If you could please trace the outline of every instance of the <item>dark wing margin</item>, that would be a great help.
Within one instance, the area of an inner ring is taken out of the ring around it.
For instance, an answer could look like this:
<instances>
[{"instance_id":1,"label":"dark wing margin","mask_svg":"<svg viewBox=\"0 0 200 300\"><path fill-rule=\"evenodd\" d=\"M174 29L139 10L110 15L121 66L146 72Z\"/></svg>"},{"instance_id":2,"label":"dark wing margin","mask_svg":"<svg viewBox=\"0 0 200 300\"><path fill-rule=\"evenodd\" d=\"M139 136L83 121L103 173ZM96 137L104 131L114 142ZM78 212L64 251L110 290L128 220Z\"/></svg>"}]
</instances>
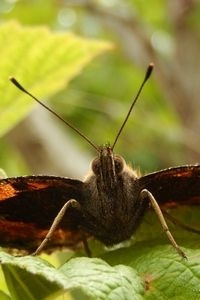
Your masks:
<instances>
[{"instance_id":1,"label":"dark wing margin","mask_svg":"<svg viewBox=\"0 0 200 300\"><path fill-rule=\"evenodd\" d=\"M149 174L138 179L138 182L141 189L148 189L154 196L156 200L161 208L177 206L182 205L200 205L200 165L187 165L189 166L174 167L162 170L161 171Z\"/></svg>"},{"instance_id":2,"label":"dark wing margin","mask_svg":"<svg viewBox=\"0 0 200 300\"><path fill-rule=\"evenodd\" d=\"M54 219L64 204L70 199L76 199L80 204L83 200L82 195L83 182L67 178L51 176L23 176L25 177L8 178L0 180L0 246L10 248L23 249L29 252L35 250L44 238L46 235ZM73 248L82 239L78 229L80 220L82 219L81 213L73 208L69 208L61 223L59 228L55 232L54 236L48 245L48 249L65 246Z\"/></svg>"}]
</instances>

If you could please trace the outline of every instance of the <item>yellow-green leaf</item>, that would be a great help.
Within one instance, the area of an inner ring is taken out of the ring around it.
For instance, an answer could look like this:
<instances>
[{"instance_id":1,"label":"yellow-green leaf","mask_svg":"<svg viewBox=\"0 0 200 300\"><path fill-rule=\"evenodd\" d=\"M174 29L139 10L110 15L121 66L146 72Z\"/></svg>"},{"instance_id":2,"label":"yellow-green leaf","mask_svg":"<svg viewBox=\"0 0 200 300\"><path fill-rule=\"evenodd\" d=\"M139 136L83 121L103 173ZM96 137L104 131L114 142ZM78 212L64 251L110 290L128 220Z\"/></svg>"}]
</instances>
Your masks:
<instances>
[{"instance_id":1,"label":"yellow-green leaf","mask_svg":"<svg viewBox=\"0 0 200 300\"><path fill-rule=\"evenodd\" d=\"M24 117L34 104L32 100L14 87L8 80L9 76L13 76L23 84L26 88L39 97L48 97L53 94L66 87L70 80L82 71L83 67L86 65L96 56L111 48L111 43L96 40L92 40L80 37L72 33L55 32L51 31L46 27L24 27L15 22L10 22L0 26L0 47L1 51L0 70L0 118L1 122L0 131L1 136L16 123Z\"/></svg>"}]
</instances>

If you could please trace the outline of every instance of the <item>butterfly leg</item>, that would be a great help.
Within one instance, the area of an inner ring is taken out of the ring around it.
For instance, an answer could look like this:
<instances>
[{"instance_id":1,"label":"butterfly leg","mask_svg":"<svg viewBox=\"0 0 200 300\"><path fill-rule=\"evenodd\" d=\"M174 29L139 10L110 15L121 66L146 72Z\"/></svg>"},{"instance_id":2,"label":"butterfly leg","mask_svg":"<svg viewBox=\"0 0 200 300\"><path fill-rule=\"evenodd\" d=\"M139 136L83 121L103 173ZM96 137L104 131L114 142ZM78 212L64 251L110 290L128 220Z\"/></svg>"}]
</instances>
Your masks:
<instances>
[{"instance_id":1,"label":"butterfly leg","mask_svg":"<svg viewBox=\"0 0 200 300\"><path fill-rule=\"evenodd\" d=\"M80 204L74 199L72 199L66 202L58 213L53 222L46 236L34 253L32 255L36 256L36 255L40 254L40 253L45 247L48 242L52 237L55 231L62 220L65 214L66 210L70 207L79 208L80 210Z\"/></svg>"},{"instance_id":2,"label":"butterfly leg","mask_svg":"<svg viewBox=\"0 0 200 300\"><path fill-rule=\"evenodd\" d=\"M183 229L193 233L200 234L200 230L196 228L189 226L183 223L168 213L169 212L163 211L163 214L166 218L167 219L173 223L173 224L178 226Z\"/></svg>"},{"instance_id":3,"label":"butterfly leg","mask_svg":"<svg viewBox=\"0 0 200 300\"><path fill-rule=\"evenodd\" d=\"M163 229L165 232L169 240L172 245L176 250L179 255L184 258L188 258L187 257L183 251L180 248L173 237L169 229L162 212L157 202L151 192L150 193L147 189L143 189L140 194L141 198L144 199L149 199L150 202L161 224Z\"/></svg>"},{"instance_id":4,"label":"butterfly leg","mask_svg":"<svg viewBox=\"0 0 200 300\"><path fill-rule=\"evenodd\" d=\"M88 257L92 257L92 253L88 244L87 238L84 232L80 232L82 233L82 239L83 245L85 252Z\"/></svg>"}]
</instances>

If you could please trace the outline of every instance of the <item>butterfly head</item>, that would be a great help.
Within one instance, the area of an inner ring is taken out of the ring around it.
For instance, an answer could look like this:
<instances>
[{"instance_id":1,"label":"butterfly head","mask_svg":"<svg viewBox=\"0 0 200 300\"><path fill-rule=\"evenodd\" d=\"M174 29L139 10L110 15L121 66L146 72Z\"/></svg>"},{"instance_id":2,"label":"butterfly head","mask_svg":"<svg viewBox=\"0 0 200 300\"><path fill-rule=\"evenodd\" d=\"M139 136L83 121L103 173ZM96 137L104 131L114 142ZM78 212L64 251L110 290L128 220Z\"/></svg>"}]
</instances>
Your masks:
<instances>
[{"instance_id":1,"label":"butterfly head","mask_svg":"<svg viewBox=\"0 0 200 300\"><path fill-rule=\"evenodd\" d=\"M118 175L120 175L123 171L125 166L125 162L123 158L121 156L117 155L114 154L110 146L106 145L99 148L99 156L93 160L91 167L91 168L93 172L101 181L104 187L109 187L107 188L111 189L116 187Z\"/></svg>"}]
</instances>

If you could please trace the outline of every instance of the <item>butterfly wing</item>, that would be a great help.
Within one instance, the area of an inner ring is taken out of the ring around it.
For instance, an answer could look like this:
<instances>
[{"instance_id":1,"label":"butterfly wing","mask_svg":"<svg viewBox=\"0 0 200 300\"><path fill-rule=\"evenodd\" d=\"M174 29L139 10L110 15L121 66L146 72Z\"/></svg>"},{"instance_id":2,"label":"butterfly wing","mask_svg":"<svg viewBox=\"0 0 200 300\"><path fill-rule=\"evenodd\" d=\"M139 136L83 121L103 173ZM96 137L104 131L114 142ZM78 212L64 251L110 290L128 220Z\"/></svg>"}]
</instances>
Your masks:
<instances>
[{"instance_id":1,"label":"butterfly wing","mask_svg":"<svg viewBox=\"0 0 200 300\"><path fill-rule=\"evenodd\" d=\"M37 248L46 235L54 219L64 204L70 199L76 199L80 204L82 199L82 190L83 184L81 181L65 178L50 176L27 176L23 177L9 178L0 180L0 246L19 249L24 249L31 252ZM47 246L50 249L61 246L74 247L82 238L78 230L79 223L81 219L81 213L73 208L69 208L59 227L56 231L52 239Z\"/></svg>"},{"instance_id":2,"label":"butterfly wing","mask_svg":"<svg viewBox=\"0 0 200 300\"><path fill-rule=\"evenodd\" d=\"M147 175L140 178L138 182L141 189L147 189L153 194L159 205L162 208L172 207L180 205L200 205L200 165L192 165L190 166L184 166L172 168L165 169L158 172L152 173Z\"/></svg>"}]
</instances>

